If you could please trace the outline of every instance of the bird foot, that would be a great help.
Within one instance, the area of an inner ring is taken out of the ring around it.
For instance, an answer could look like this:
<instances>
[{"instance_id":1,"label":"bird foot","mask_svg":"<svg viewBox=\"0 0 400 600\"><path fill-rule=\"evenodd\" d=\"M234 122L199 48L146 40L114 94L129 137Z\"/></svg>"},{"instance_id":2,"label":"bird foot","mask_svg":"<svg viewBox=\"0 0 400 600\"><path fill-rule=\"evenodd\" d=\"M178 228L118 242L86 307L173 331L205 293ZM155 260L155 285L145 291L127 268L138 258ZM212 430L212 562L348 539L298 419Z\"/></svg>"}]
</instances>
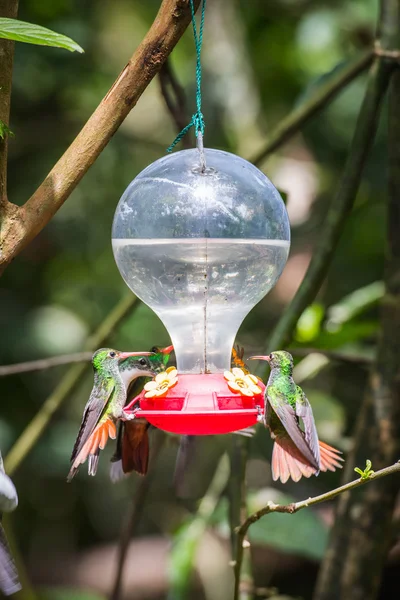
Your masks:
<instances>
[{"instance_id":1,"label":"bird foot","mask_svg":"<svg viewBox=\"0 0 400 600\"><path fill-rule=\"evenodd\" d=\"M135 419L135 413L127 412L124 409L122 412L121 420L124 421L130 421L134 419Z\"/></svg>"}]
</instances>

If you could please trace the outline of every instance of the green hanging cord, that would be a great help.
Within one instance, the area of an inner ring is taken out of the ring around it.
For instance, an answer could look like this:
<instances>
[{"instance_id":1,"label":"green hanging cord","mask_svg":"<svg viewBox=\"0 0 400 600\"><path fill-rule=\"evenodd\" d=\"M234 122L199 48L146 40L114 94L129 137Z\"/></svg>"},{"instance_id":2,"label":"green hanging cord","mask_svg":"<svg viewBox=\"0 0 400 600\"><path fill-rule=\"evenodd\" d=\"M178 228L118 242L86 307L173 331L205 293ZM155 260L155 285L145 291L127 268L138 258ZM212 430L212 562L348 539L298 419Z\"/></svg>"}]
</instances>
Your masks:
<instances>
[{"instance_id":1,"label":"green hanging cord","mask_svg":"<svg viewBox=\"0 0 400 600\"><path fill-rule=\"evenodd\" d=\"M197 110L190 122L178 135L169 147L168 146L167 152L171 152L173 149L181 140L192 127L195 127L196 134L198 141L198 145L201 156L202 165L204 164L203 147L202 140L204 133L205 126L204 119L201 109L202 100L201 93L201 82L202 74L200 57L203 39L203 35L204 23L206 0L202 0L202 8L199 32L197 34L194 5L193 0L190 0L193 30L197 57L196 62L196 102Z\"/></svg>"}]
</instances>

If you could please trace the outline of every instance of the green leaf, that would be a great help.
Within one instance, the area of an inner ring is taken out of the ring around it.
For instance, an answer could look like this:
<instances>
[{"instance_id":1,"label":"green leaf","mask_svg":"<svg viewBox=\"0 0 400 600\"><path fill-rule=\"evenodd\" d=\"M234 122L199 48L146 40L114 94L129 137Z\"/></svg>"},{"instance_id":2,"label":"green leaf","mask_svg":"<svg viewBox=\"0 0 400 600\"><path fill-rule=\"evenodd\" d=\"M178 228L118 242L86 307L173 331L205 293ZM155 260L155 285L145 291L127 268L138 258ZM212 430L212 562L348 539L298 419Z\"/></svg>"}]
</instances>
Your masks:
<instances>
[{"instance_id":1,"label":"green leaf","mask_svg":"<svg viewBox=\"0 0 400 600\"><path fill-rule=\"evenodd\" d=\"M300 342L307 342L312 340L320 333L322 321L324 317L324 309L322 305L318 303L314 303L306 308L298 321L296 329L296 339Z\"/></svg>"},{"instance_id":2,"label":"green leaf","mask_svg":"<svg viewBox=\"0 0 400 600\"><path fill-rule=\"evenodd\" d=\"M0 138L4 140L7 135L11 137L14 137L14 134L3 121L0 120Z\"/></svg>"},{"instance_id":3,"label":"green leaf","mask_svg":"<svg viewBox=\"0 0 400 600\"><path fill-rule=\"evenodd\" d=\"M326 549L328 534L326 527L315 511L307 510L290 515L282 513L270 513L249 527L248 535L251 543L271 546L288 553L305 556L318 560L322 558ZM288 504L295 501L295 499L272 488L266 488L254 494L250 494L248 498L249 513L253 513L266 505L268 501L281 504Z\"/></svg>"},{"instance_id":4,"label":"green leaf","mask_svg":"<svg viewBox=\"0 0 400 600\"><path fill-rule=\"evenodd\" d=\"M63 48L72 52L76 51L81 53L85 51L74 41L70 38L52 31L48 29L35 24L30 23L8 18L0 18L0 38L33 44Z\"/></svg>"},{"instance_id":5,"label":"green leaf","mask_svg":"<svg viewBox=\"0 0 400 600\"><path fill-rule=\"evenodd\" d=\"M366 466L365 470L363 470L357 467L354 468L354 471L360 474L360 478L363 480L367 480L373 476L375 472L372 469L372 464L371 462L368 458L366 461Z\"/></svg>"}]
</instances>

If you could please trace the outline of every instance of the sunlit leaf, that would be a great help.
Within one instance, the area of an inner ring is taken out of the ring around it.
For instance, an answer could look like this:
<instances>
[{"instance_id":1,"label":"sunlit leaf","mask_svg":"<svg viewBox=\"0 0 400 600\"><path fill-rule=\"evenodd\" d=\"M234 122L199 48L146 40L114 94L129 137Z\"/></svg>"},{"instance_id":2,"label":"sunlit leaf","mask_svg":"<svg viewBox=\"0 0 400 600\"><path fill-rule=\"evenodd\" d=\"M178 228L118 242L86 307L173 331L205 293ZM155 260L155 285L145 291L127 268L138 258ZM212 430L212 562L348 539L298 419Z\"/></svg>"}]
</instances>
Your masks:
<instances>
[{"instance_id":1,"label":"sunlit leaf","mask_svg":"<svg viewBox=\"0 0 400 600\"><path fill-rule=\"evenodd\" d=\"M320 330L322 320L324 316L324 309L322 305L317 303L314 303L303 312L297 324L296 333L296 339L301 342L309 341L315 338L318 334Z\"/></svg>"},{"instance_id":2,"label":"sunlit leaf","mask_svg":"<svg viewBox=\"0 0 400 600\"><path fill-rule=\"evenodd\" d=\"M52 31L44 27L35 24L8 18L0 18L0 38L33 44L63 48L72 52L76 51L81 53L85 51L72 39L64 35Z\"/></svg>"}]
</instances>

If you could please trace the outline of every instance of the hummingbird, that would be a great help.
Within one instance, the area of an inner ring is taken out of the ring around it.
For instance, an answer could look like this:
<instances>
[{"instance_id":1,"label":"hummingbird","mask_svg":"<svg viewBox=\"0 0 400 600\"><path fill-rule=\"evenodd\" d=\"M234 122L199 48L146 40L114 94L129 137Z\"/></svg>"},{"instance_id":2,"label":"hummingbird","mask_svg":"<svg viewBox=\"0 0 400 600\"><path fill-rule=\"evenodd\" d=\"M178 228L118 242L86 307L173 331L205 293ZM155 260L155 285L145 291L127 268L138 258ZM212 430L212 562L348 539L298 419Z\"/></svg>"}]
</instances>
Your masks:
<instances>
[{"instance_id":1,"label":"hummingbird","mask_svg":"<svg viewBox=\"0 0 400 600\"><path fill-rule=\"evenodd\" d=\"M127 475L134 471L141 475L145 475L148 471L149 453L149 440L148 431L151 425L144 419L138 418L128 421L119 421L118 428L116 449L111 461L110 477L113 482L121 480L124 475ZM140 394L144 386L152 378L141 376L132 381L130 385L126 397L126 404L129 404L136 396ZM164 348L160 348L156 346L152 347L150 352L154 353L154 358L159 360L162 363L164 371L168 363L170 355L173 350L173 345Z\"/></svg>"},{"instance_id":2,"label":"hummingbird","mask_svg":"<svg viewBox=\"0 0 400 600\"><path fill-rule=\"evenodd\" d=\"M245 374L249 374L250 372L249 368L243 360L245 351L243 347L236 345L236 349L234 346L232 349L231 364L231 368L241 368Z\"/></svg>"},{"instance_id":3,"label":"hummingbird","mask_svg":"<svg viewBox=\"0 0 400 600\"><path fill-rule=\"evenodd\" d=\"M275 441L273 449L271 467L274 482L279 479L285 484L290 477L296 482L300 480L302 476L309 477L314 474L318 475L320 471L335 471L337 467L342 469L340 451L319 440L311 406L304 392L293 380L293 358L287 351L277 351L265 356L251 356L252 360L258 359L268 361L271 368L270 374L265 391L265 424L270 429L271 438ZM303 422L304 432L300 426L300 418Z\"/></svg>"},{"instance_id":4,"label":"hummingbird","mask_svg":"<svg viewBox=\"0 0 400 600\"><path fill-rule=\"evenodd\" d=\"M18 506L18 496L14 485L9 477L5 473L2 457L0 452L0 590L4 596L9 596L21 590L21 585L19 581L17 570L13 559L10 550L2 523L1 523L3 512L11 512Z\"/></svg>"},{"instance_id":5,"label":"hummingbird","mask_svg":"<svg viewBox=\"0 0 400 600\"><path fill-rule=\"evenodd\" d=\"M134 418L134 415L124 412L126 401L127 391L131 382L141 376L153 376L164 369L163 363L159 356L149 352L123 352L103 347L95 352L92 359L92 363L94 371L94 385L89 399L85 407L82 421L71 457L72 465L66 481L71 481L81 465L89 458L88 471L89 475L95 476L97 469L100 450L104 449L109 436L112 440L116 438L116 422L120 419L128 421Z\"/></svg>"}]
</instances>

